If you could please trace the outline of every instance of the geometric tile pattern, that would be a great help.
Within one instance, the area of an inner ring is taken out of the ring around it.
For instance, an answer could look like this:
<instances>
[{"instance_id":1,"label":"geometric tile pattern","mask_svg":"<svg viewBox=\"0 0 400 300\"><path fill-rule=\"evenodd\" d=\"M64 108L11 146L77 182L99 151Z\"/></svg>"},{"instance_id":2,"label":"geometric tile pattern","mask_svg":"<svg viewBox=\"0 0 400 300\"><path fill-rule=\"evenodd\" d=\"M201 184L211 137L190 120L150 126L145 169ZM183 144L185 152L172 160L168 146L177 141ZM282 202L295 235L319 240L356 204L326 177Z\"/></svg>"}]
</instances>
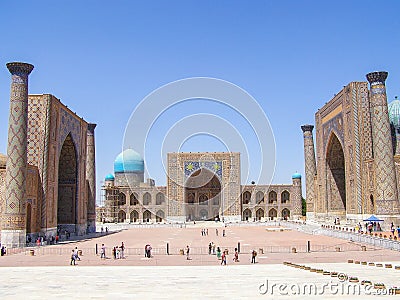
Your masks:
<instances>
[{"instance_id":1,"label":"geometric tile pattern","mask_svg":"<svg viewBox=\"0 0 400 300\"><path fill-rule=\"evenodd\" d=\"M96 201L96 180L95 157L95 142L94 131L97 124L89 123L88 126L87 134L86 169L86 178L88 185L88 205L87 209L88 219L88 223L96 221L96 213L95 209Z\"/></svg>"},{"instance_id":2,"label":"geometric tile pattern","mask_svg":"<svg viewBox=\"0 0 400 300\"><path fill-rule=\"evenodd\" d=\"M376 208L377 214L383 214L398 213L398 205L397 190L395 166L394 161L392 143L391 132L388 112L385 82L387 76L387 72L375 72L367 74L367 78L371 86L371 118L373 146L375 173L376 187Z\"/></svg>"},{"instance_id":3,"label":"geometric tile pattern","mask_svg":"<svg viewBox=\"0 0 400 300\"><path fill-rule=\"evenodd\" d=\"M33 69L33 65L22 63L8 63L7 67L12 75L8 136L6 182L5 202L2 213L3 218L2 229L14 229L18 230L25 229L25 213L23 206L26 196L27 151L27 141L28 93L28 76Z\"/></svg>"},{"instance_id":4,"label":"geometric tile pattern","mask_svg":"<svg viewBox=\"0 0 400 300\"><path fill-rule=\"evenodd\" d=\"M315 199L314 178L317 173L315 157L315 154L313 138L313 133L312 133L314 126L312 125L302 125L301 128L303 132L304 144L305 171L306 181L306 198L307 212L314 212Z\"/></svg>"}]
</instances>

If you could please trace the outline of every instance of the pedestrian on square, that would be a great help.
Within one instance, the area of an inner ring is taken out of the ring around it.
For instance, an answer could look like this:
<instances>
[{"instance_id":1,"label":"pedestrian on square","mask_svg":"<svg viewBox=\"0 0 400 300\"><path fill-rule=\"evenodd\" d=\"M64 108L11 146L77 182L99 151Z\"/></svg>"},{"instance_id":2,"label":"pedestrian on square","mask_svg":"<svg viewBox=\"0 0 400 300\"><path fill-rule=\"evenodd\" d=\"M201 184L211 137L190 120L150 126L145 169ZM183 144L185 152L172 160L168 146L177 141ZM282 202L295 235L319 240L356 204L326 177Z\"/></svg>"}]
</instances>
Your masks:
<instances>
[{"instance_id":1,"label":"pedestrian on square","mask_svg":"<svg viewBox=\"0 0 400 300\"><path fill-rule=\"evenodd\" d=\"M206 234L208 237L208 227L206 230Z\"/></svg>"},{"instance_id":2,"label":"pedestrian on square","mask_svg":"<svg viewBox=\"0 0 400 300\"><path fill-rule=\"evenodd\" d=\"M190 255L190 249L189 245L187 245L186 250L186 254L187 260L190 260L189 253Z\"/></svg>"},{"instance_id":3,"label":"pedestrian on square","mask_svg":"<svg viewBox=\"0 0 400 300\"><path fill-rule=\"evenodd\" d=\"M215 250L216 250L215 247L216 249L216 245L212 242L212 254L215 255L216 254Z\"/></svg>"},{"instance_id":4,"label":"pedestrian on square","mask_svg":"<svg viewBox=\"0 0 400 300\"><path fill-rule=\"evenodd\" d=\"M216 229L216 236L218 236L218 229Z\"/></svg>"},{"instance_id":5,"label":"pedestrian on square","mask_svg":"<svg viewBox=\"0 0 400 300\"><path fill-rule=\"evenodd\" d=\"M123 241L120 248L121 249L120 254L121 258L124 259L125 258L124 254L125 246Z\"/></svg>"},{"instance_id":6,"label":"pedestrian on square","mask_svg":"<svg viewBox=\"0 0 400 300\"><path fill-rule=\"evenodd\" d=\"M209 249L208 254L211 255L212 245L211 241L209 244L208 251Z\"/></svg>"},{"instance_id":7,"label":"pedestrian on square","mask_svg":"<svg viewBox=\"0 0 400 300\"><path fill-rule=\"evenodd\" d=\"M225 229L223 229L223 237L225 237Z\"/></svg>"},{"instance_id":8,"label":"pedestrian on square","mask_svg":"<svg viewBox=\"0 0 400 300\"><path fill-rule=\"evenodd\" d=\"M101 260L102 258L106 259L106 248L104 244L102 244L101 251Z\"/></svg>"},{"instance_id":9,"label":"pedestrian on square","mask_svg":"<svg viewBox=\"0 0 400 300\"><path fill-rule=\"evenodd\" d=\"M221 252L220 247L217 247L217 253L216 251L217 255L217 256L218 261L221 257Z\"/></svg>"},{"instance_id":10,"label":"pedestrian on square","mask_svg":"<svg viewBox=\"0 0 400 300\"><path fill-rule=\"evenodd\" d=\"M255 263L254 264L256 263L256 259L257 253L255 250L252 250L252 254L251 263Z\"/></svg>"},{"instance_id":11,"label":"pedestrian on square","mask_svg":"<svg viewBox=\"0 0 400 300\"><path fill-rule=\"evenodd\" d=\"M78 249L76 246L74 250L73 250L75 254L75 259L80 261L81 260L79 256L78 255Z\"/></svg>"},{"instance_id":12,"label":"pedestrian on square","mask_svg":"<svg viewBox=\"0 0 400 300\"><path fill-rule=\"evenodd\" d=\"M75 252L73 249L72 251L70 265L72 265L72 264L76 265L76 259Z\"/></svg>"},{"instance_id":13,"label":"pedestrian on square","mask_svg":"<svg viewBox=\"0 0 400 300\"><path fill-rule=\"evenodd\" d=\"M226 251L223 251L221 259L221 265L226 265L227 259L227 255Z\"/></svg>"},{"instance_id":14,"label":"pedestrian on square","mask_svg":"<svg viewBox=\"0 0 400 300\"><path fill-rule=\"evenodd\" d=\"M113 258L116 259L116 247L113 247L112 254L113 254Z\"/></svg>"},{"instance_id":15,"label":"pedestrian on square","mask_svg":"<svg viewBox=\"0 0 400 300\"><path fill-rule=\"evenodd\" d=\"M235 248L235 252L233 260L235 262L239 262L238 255L238 250L239 249Z\"/></svg>"}]
</instances>

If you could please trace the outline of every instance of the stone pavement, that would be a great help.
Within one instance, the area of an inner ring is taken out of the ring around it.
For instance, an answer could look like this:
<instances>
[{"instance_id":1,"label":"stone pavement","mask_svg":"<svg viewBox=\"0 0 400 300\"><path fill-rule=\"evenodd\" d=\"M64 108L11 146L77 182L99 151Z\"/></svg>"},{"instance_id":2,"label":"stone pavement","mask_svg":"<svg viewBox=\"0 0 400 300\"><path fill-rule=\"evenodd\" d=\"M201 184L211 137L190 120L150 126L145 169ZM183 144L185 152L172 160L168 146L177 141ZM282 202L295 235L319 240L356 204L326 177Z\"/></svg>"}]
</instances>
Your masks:
<instances>
[{"instance_id":1,"label":"stone pavement","mask_svg":"<svg viewBox=\"0 0 400 300\"><path fill-rule=\"evenodd\" d=\"M257 264L256 265L226 266L175 266L153 267L128 266L84 267L79 266L49 267L9 267L1 268L2 282L0 289L1 299L48 299L52 298L67 299L264 299L288 299L294 298L323 299L363 298L367 295L388 292L387 290L366 289L360 284L353 285L347 282L342 282L336 277L332 277L286 266L281 264L271 264L267 265ZM312 264L311 266L344 273L350 276L358 276L360 281L366 279L385 283L386 287L398 284L399 270L371 267L344 263ZM368 299L381 298L377 295L368 297Z\"/></svg>"},{"instance_id":2,"label":"stone pavement","mask_svg":"<svg viewBox=\"0 0 400 300\"><path fill-rule=\"evenodd\" d=\"M52 297L82 299L138 298L153 299L234 299L271 298L288 299L293 297L293 293L307 285L314 285L311 297L302 293L298 298L310 297L316 299L321 297L322 289L324 298L343 298L342 292L334 289L346 287L348 283L341 283L335 278L283 265L283 261L288 261L359 277L360 281L368 279L374 282L383 282L387 287L400 285L398 281L400 270L381 268L346 263L348 259L377 263L391 261L393 266L400 265L399 252L367 246L367 251L361 251L361 245L354 242L279 228L262 226L252 227L241 226L225 228L226 236L221 236L222 228L209 227L209 236L201 236L202 225L198 227L180 228L140 228L125 230L116 233L65 244L33 248L36 252L34 256L29 256L29 250L16 254L0 257L1 274L0 295L1 299L46 299ZM233 263L231 251L228 257L228 266L221 266L215 255L208 255L208 244L211 240L223 249L232 249L241 243L240 263ZM120 245L123 240L126 246L126 259L110 259L102 260L95 252L95 246L104 243L107 247L107 255L111 258L111 247ZM77 266L69 266L71 250L76 246L83 251L82 259ZM144 258L144 246L147 242L153 246L153 259ZM177 253L187 245L191 247L191 261ZM250 253L253 248L259 251L256 264L250 264ZM308 240L311 244L311 254L304 251ZM170 255L166 255L166 243L169 244ZM298 253L290 253L293 246L297 247ZM360 290L360 297L365 297L366 291ZM219 230L218 237L215 229ZM335 251L339 246L340 252Z\"/></svg>"}]
</instances>

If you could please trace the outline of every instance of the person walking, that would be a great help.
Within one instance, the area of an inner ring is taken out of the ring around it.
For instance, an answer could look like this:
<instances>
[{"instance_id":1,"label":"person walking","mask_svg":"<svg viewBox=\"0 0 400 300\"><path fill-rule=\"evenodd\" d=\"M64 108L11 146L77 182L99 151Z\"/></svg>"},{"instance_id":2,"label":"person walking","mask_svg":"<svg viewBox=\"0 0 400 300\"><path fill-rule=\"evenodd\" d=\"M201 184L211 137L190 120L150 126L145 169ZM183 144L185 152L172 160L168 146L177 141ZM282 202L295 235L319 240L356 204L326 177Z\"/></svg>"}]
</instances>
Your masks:
<instances>
[{"instance_id":1,"label":"person walking","mask_svg":"<svg viewBox=\"0 0 400 300\"><path fill-rule=\"evenodd\" d=\"M104 244L102 244L101 251L101 260L102 258L106 259L106 248Z\"/></svg>"},{"instance_id":2,"label":"person walking","mask_svg":"<svg viewBox=\"0 0 400 300\"><path fill-rule=\"evenodd\" d=\"M255 263L254 264L256 263L256 259L257 253L255 250L252 250L252 254L251 263Z\"/></svg>"},{"instance_id":3,"label":"person walking","mask_svg":"<svg viewBox=\"0 0 400 300\"><path fill-rule=\"evenodd\" d=\"M235 262L239 262L238 255L238 250L239 249L235 248L235 252L233 260Z\"/></svg>"},{"instance_id":4,"label":"person walking","mask_svg":"<svg viewBox=\"0 0 400 300\"><path fill-rule=\"evenodd\" d=\"M226 251L223 251L221 259L221 265L226 265L227 257Z\"/></svg>"},{"instance_id":5,"label":"person walking","mask_svg":"<svg viewBox=\"0 0 400 300\"><path fill-rule=\"evenodd\" d=\"M208 248L209 251L208 252L209 256L210 254L211 256L212 244L210 241Z\"/></svg>"},{"instance_id":6,"label":"person walking","mask_svg":"<svg viewBox=\"0 0 400 300\"><path fill-rule=\"evenodd\" d=\"M187 245L186 250L186 254L187 260L190 260L189 253L190 253L190 249L189 245Z\"/></svg>"},{"instance_id":7,"label":"person walking","mask_svg":"<svg viewBox=\"0 0 400 300\"><path fill-rule=\"evenodd\" d=\"M125 258L124 254L125 246L123 241L120 248L121 249L120 253L121 259L124 259Z\"/></svg>"},{"instance_id":8,"label":"person walking","mask_svg":"<svg viewBox=\"0 0 400 300\"><path fill-rule=\"evenodd\" d=\"M220 247L217 247L217 252L216 253L218 261L221 257L221 252Z\"/></svg>"},{"instance_id":9,"label":"person walking","mask_svg":"<svg viewBox=\"0 0 400 300\"><path fill-rule=\"evenodd\" d=\"M76 259L75 252L76 251L72 250L71 257L70 265L74 264L75 266L76 264Z\"/></svg>"},{"instance_id":10,"label":"person walking","mask_svg":"<svg viewBox=\"0 0 400 300\"><path fill-rule=\"evenodd\" d=\"M75 259L80 261L81 260L78 254L78 249L76 246L74 250L73 250L75 254Z\"/></svg>"}]
</instances>

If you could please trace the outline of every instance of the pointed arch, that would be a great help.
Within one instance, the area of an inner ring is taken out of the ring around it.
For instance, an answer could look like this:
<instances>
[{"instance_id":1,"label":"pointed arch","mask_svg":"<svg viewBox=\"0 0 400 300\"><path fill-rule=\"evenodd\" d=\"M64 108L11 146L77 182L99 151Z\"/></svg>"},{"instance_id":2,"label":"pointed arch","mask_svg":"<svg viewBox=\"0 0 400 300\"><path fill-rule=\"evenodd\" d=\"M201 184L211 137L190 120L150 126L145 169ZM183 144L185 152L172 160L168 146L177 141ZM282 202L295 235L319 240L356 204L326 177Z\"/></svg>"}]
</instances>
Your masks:
<instances>
[{"instance_id":1,"label":"pointed arch","mask_svg":"<svg viewBox=\"0 0 400 300\"><path fill-rule=\"evenodd\" d=\"M62 145L58 162L58 185L57 208L57 224L61 230L67 230L70 232L75 232L75 225L77 224L78 212L78 203L77 199L78 187L78 156L76 147L70 132L66 137Z\"/></svg>"},{"instance_id":2,"label":"pointed arch","mask_svg":"<svg viewBox=\"0 0 400 300\"><path fill-rule=\"evenodd\" d=\"M346 192L345 163L345 159L344 155L343 146L340 140L336 134L332 131L329 137L326 149L326 167L327 173L326 177L327 181L328 210L340 213L345 213L346 209Z\"/></svg>"}]
</instances>

